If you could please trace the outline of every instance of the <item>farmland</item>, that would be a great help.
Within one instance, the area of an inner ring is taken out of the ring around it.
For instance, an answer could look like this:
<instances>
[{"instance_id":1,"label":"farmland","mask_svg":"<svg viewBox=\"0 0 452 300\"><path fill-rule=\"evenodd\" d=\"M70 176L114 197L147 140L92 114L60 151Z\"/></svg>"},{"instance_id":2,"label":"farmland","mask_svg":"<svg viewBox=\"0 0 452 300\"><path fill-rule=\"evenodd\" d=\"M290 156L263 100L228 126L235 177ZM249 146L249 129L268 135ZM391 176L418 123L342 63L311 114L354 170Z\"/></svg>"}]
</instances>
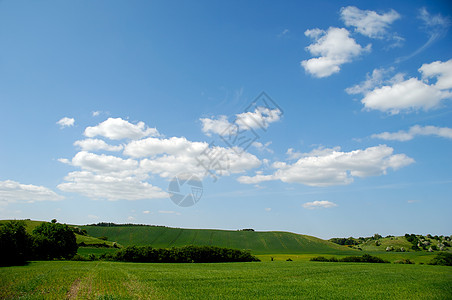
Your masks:
<instances>
[{"instance_id":1,"label":"farmland","mask_svg":"<svg viewBox=\"0 0 452 300\"><path fill-rule=\"evenodd\" d=\"M76 226L88 232L76 234L77 243L85 245L78 248L79 260L32 261L23 266L1 267L0 272L0 299L150 299L191 299L206 298L239 299L257 298L266 299L303 298L307 299L328 298L357 298L444 299L452 297L452 267L427 265L438 252L418 251L399 252L383 250L385 246L410 246L404 237L379 238L380 247L373 241L366 241L361 251L310 236L284 232L269 232L186 229L152 226L122 226ZM132 263L97 260L104 253L112 254L119 250L111 245L120 248L131 245L150 245L163 248L177 247L192 244L248 249L262 262L240 263ZM321 255L327 258L335 257L339 259L351 255L361 255L367 252L390 262L407 259L416 264L380 264L309 261L314 257ZM42 222L26 220L27 231L31 231ZM82 261L89 257L94 261Z\"/></svg>"},{"instance_id":2,"label":"farmland","mask_svg":"<svg viewBox=\"0 0 452 300\"><path fill-rule=\"evenodd\" d=\"M0 298L5 299L24 297L24 299L61 299L66 297L70 299L187 299L207 298L244 299L250 298L275 299L303 297L308 299L331 298L356 298L443 299L450 298L452 294L452 269L449 267L418 265L323 263L296 261L290 262L284 261L253 263L185 264L142 264L110 262L84 262L51 261L47 262L32 262L27 266L1 268L0 279Z\"/></svg>"},{"instance_id":3,"label":"farmland","mask_svg":"<svg viewBox=\"0 0 452 300\"><path fill-rule=\"evenodd\" d=\"M115 226L111 227L91 226L81 226L90 235L94 237L106 236L111 241L115 241L124 246L131 245L151 245L158 248L178 247L188 245L200 245L215 246L250 250L254 254L269 254L278 253L282 254L303 253L334 253L353 254L360 253L356 250L347 248L315 237L287 232L279 232L275 231L267 232L242 231L200 229L187 229L152 226Z\"/></svg>"}]
</instances>

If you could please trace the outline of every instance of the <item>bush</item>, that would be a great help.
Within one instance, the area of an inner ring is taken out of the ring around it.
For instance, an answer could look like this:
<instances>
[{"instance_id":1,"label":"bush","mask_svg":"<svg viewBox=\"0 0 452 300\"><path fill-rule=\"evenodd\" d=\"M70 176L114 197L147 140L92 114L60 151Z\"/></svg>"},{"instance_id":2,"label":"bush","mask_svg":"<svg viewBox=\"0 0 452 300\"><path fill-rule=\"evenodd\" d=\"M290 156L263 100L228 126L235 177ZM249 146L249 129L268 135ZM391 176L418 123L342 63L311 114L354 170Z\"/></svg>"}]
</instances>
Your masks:
<instances>
[{"instance_id":1,"label":"bush","mask_svg":"<svg viewBox=\"0 0 452 300\"><path fill-rule=\"evenodd\" d=\"M392 263L397 264L415 264L414 262L409 259L402 259L400 260L395 261Z\"/></svg>"},{"instance_id":2,"label":"bush","mask_svg":"<svg viewBox=\"0 0 452 300\"><path fill-rule=\"evenodd\" d=\"M73 261L87 261L87 259L83 256L79 254L75 254L71 259Z\"/></svg>"},{"instance_id":3,"label":"bush","mask_svg":"<svg viewBox=\"0 0 452 300\"><path fill-rule=\"evenodd\" d=\"M452 266L452 253L445 252L441 252L428 263L431 265L439 265L448 266Z\"/></svg>"},{"instance_id":4,"label":"bush","mask_svg":"<svg viewBox=\"0 0 452 300\"><path fill-rule=\"evenodd\" d=\"M378 257L372 256L368 254L364 254L363 256L350 256L339 259L333 257L329 259L322 256L316 257L309 259L312 261L335 262L354 262L375 263L389 263L389 261L384 260Z\"/></svg>"},{"instance_id":5,"label":"bush","mask_svg":"<svg viewBox=\"0 0 452 300\"><path fill-rule=\"evenodd\" d=\"M289 258L287 259L285 260L287 261L294 261L290 258Z\"/></svg>"}]
</instances>

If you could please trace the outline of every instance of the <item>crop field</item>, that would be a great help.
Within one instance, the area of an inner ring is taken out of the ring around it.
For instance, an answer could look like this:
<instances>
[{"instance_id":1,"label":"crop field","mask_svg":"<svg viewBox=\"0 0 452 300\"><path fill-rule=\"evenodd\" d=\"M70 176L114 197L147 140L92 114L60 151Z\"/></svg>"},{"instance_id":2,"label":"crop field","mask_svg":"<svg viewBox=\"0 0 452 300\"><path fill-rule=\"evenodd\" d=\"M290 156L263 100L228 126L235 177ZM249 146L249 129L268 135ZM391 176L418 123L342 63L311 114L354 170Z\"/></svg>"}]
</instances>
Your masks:
<instances>
[{"instance_id":1,"label":"crop field","mask_svg":"<svg viewBox=\"0 0 452 300\"><path fill-rule=\"evenodd\" d=\"M125 226L111 227L89 226L81 226L87 231L90 236L96 237L105 236L109 238L109 241L115 241L124 246L131 245L151 245L157 248L165 248L189 245L202 245L215 246L239 249L249 249L254 254L289 253L333 253L342 252L350 255L360 253L356 250L352 249L329 242L315 237L287 232L279 232L275 231L269 232L239 231L202 229L187 229L151 226L135 226L131 227Z\"/></svg>"},{"instance_id":2,"label":"crop field","mask_svg":"<svg viewBox=\"0 0 452 300\"><path fill-rule=\"evenodd\" d=\"M253 263L181 264L140 264L136 263L48 261L46 262L32 262L26 266L6 267L0 269L0 298L5 299L141 299L196 299L200 298L219 299L248 299L252 298L271 299L278 299L302 297L306 299L337 298L384 299L388 298L409 299L447 299L452 297L452 267L421 265L370 264L356 263L328 263L295 261L291 262L281 261Z\"/></svg>"}]
</instances>

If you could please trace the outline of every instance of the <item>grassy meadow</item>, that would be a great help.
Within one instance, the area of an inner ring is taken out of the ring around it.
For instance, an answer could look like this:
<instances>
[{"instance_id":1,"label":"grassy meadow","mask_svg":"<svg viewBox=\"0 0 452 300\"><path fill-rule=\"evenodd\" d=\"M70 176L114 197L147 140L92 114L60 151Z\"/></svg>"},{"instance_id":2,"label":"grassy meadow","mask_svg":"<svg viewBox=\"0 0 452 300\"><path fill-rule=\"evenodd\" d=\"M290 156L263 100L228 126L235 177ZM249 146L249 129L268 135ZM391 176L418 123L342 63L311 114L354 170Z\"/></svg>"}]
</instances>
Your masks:
<instances>
[{"instance_id":1,"label":"grassy meadow","mask_svg":"<svg viewBox=\"0 0 452 300\"><path fill-rule=\"evenodd\" d=\"M447 299L452 297L452 268L439 266L349 263L331 263L296 261L291 262L281 261L253 263L179 264L143 264L137 263L48 261L46 262L32 262L26 266L7 267L0 269L0 298L5 299L141 299L198 299L202 298L217 299L283 299L287 298L324 299L338 298L385 299L389 298L406 299Z\"/></svg>"},{"instance_id":2,"label":"grassy meadow","mask_svg":"<svg viewBox=\"0 0 452 300\"><path fill-rule=\"evenodd\" d=\"M86 230L88 235L76 235L77 243L84 243L85 247L79 247L78 254L86 258L92 253L97 257L104 253L113 253L119 250L112 246L115 241L119 247L131 245L151 245L157 248L177 247L190 244L199 245L210 245L250 250L262 262L244 263L181 263L177 264L159 263L129 263L105 261L34 261L26 265L0 268L0 299L212 299L289 299L293 298L314 299L347 299L351 298L372 299L396 298L401 299L452 299L452 267L426 265L438 252L431 253L427 251L385 252L386 246L403 247L409 249L410 243L403 237L382 238L380 247L372 241L361 245L362 251L310 236L284 232L264 232L174 228L151 226L118 226L114 227L88 226L77 226ZM407 258L416 264L378 264L310 261L312 257L320 256L341 258L352 255L359 256L365 253L393 262ZM37 221L26 221L28 232L42 222ZM106 237L108 241L103 240L98 237Z\"/></svg>"}]
</instances>

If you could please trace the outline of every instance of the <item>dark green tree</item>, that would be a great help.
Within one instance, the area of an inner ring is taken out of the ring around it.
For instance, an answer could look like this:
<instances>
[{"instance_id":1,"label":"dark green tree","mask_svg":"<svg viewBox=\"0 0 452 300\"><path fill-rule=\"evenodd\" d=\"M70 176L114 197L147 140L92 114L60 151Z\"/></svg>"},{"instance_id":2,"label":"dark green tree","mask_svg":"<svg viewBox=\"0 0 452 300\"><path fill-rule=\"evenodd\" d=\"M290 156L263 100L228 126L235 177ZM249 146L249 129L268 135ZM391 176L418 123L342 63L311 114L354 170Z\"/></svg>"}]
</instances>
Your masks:
<instances>
[{"instance_id":1,"label":"dark green tree","mask_svg":"<svg viewBox=\"0 0 452 300\"><path fill-rule=\"evenodd\" d=\"M52 220L52 223L42 223L32 231L34 239L33 243L34 257L36 259L72 258L76 254L78 247L76 241L76 237L72 229L68 225L57 223L56 220Z\"/></svg>"},{"instance_id":2,"label":"dark green tree","mask_svg":"<svg viewBox=\"0 0 452 300\"><path fill-rule=\"evenodd\" d=\"M24 264L29 257L30 253L31 241L31 237L26 231L25 226L25 222L21 221L13 220L0 225L0 266L15 265L19 265Z\"/></svg>"}]
</instances>

